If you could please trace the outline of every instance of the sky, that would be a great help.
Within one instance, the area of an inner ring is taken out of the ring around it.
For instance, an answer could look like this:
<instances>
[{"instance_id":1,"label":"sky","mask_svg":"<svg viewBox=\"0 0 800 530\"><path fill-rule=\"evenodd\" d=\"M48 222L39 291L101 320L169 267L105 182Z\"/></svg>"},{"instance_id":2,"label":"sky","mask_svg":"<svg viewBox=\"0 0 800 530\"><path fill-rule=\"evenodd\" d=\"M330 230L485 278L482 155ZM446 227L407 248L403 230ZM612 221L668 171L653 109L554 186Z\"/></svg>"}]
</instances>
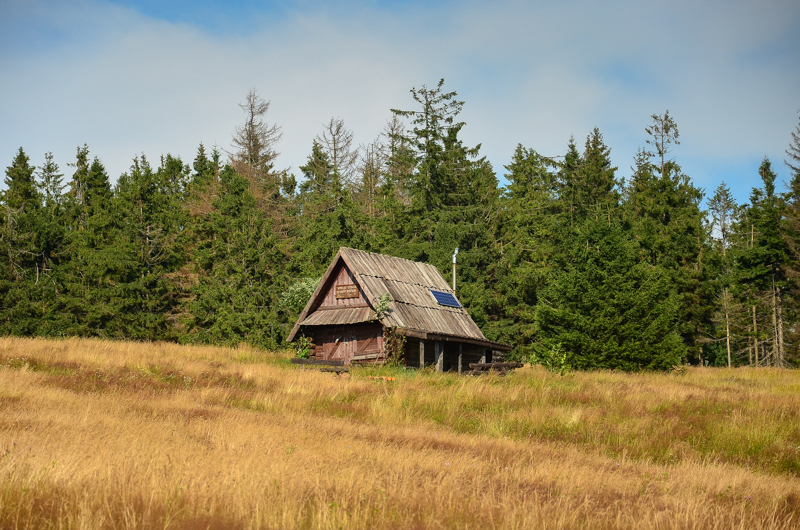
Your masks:
<instances>
[{"instance_id":1,"label":"sky","mask_svg":"<svg viewBox=\"0 0 800 530\"><path fill-rule=\"evenodd\" d=\"M271 103L266 120L282 127L278 165L299 175L315 137L332 117L342 118L360 145L375 141L394 109L414 109L410 88L436 85L439 79L464 102L462 138L468 146L479 144L501 180L517 143L551 157L565 154L570 136L581 146L594 126L603 134L619 177L629 177L634 154L645 142L651 115L669 112L679 126L681 144L671 154L698 186L710 194L724 180L741 203L747 200L752 187L761 185L757 170L765 155L771 159L780 182L789 180L784 153L800 120L800 3L795 0L726 1L494 1L291 1L0 0L0 165L7 167L21 146L38 166L49 151L68 176L78 146L85 144L103 162L114 180L129 168L134 157L143 154L155 164L167 152L191 162L200 143L230 151L232 134L244 117L238 105L252 88Z\"/></svg>"}]
</instances>

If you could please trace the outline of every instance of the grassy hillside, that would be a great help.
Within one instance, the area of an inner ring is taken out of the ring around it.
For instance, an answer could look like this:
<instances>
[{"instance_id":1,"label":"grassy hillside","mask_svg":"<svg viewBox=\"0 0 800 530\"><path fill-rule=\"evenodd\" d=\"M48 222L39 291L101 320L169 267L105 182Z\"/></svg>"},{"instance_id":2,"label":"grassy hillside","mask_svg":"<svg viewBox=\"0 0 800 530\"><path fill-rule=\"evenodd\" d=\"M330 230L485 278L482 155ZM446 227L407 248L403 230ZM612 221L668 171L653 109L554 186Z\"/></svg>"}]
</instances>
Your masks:
<instances>
[{"instance_id":1,"label":"grassy hillside","mask_svg":"<svg viewBox=\"0 0 800 530\"><path fill-rule=\"evenodd\" d=\"M0 344L0 528L441 528L791 528L800 526L800 372L774 369L691 369L682 374L574 373L563 377L534 369L520 371L506 378L394 371L395 382L366 378L391 369L357 371L349 378L295 368L283 355L254 350L77 340L52 341L6 338Z\"/></svg>"}]
</instances>

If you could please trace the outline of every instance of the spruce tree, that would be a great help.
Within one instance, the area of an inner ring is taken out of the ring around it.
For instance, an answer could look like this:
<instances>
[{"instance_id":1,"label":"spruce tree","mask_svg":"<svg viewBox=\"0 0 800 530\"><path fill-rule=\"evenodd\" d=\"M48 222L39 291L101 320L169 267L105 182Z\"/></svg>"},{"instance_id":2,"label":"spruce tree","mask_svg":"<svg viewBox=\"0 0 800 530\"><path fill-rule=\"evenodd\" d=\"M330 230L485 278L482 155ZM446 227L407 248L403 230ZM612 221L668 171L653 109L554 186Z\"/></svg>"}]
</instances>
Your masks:
<instances>
[{"instance_id":1,"label":"spruce tree","mask_svg":"<svg viewBox=\"0 0 800 530\"><path fill-rule=\"evenodd\" d=\"M680 303L669 273L642 260L638 245L615 215L610 222L588 218L559 235L559 247L553 258L552 273L540 295L535 316L540 339L533 348L538 357L545 358L554 351L566 351L569 366L579 369L618 369L632 371L646 369L666 369L679 364L686 353L686 347L681 339L678 328Z\"/></svg>"},{"instance_id":2,"label":"spruce tree","mask_svg":"<svg viewBox=\"0 0 800 530\"><path fill-rule=\"evenodd\" d=\"M116 317L106 331L120 337L141 340L161 340L175 338L173 326L168 317L176 312L180 293L170 279L183 263L181 247L181 227L187 224L181 206L184 196L184 184L189 170L178 159L167 155L161 167L154 171L145 157L135 158L129 172L119 177L113 206L118 213L113 245L116 260L121 266L114 271L114 285L108 290L112 295L109 299Z\"/></svg>"},{"instance_id":3,"label":"spruce tree","mask_svg":"<svg viewBox=\"0 0 800 530\"><path fill-rule=\"evenodd\" d=\"M542 156L534 150L518 145L513 155L511 163L505 167L509 184L502 198L504 216L501 220L501 257L498 268L498 294L502 297L503 315L497 324L501 329L500 339L515 345L514 355L520 358L530 357L538 337L535 324L535 311L542 290L552 275L552 257L558 245L554 232L558 223L558 214L562 211L556 197L558 185L554 161Z\"/></svg>"},{"instance_id":4,"label":"spruce tree","mask_svg":"<svg viewBox=\"0 0 800 530\"><path fill-rule=\"evenodd\" d=\"M15 211L31 211L39 206L39 194L34 176L35 168L29 164L30 159L21 147L14 159L11 166L7 167L4 181L6 188L3 194L3 203L7 209Z\"/></svg>"},{"instance_id":5,"label":"spruce tree","mask_svg":"<svg viewBox=\"0 0 800 530\"><path fill-rule=\"evenodd\" d=\"M674 120L667 114L653 116L653 124L645 129L649 135L648 144L655 147L655 152L640 150L635 157L633 173L624 191L626 215L641 246L642 254L651 266L658 267L670 272L673 284L677 288L680 298L680 316L678 320L681 334L688 349L688 361L698 364L702 354L702 335L712 322L714 309L711 271L703 257L708 248L707 233L703 225L704 215L700 208L703 192L694 185L675 160L668 158L672 145L677 145L679 134Z\"/></svg>"},{"instance_id":6,"label":"spruce tree","mask_svg":"<svg viewBox=\"0 0 800 530\"><path fill-rule=\"evenodd\" d=\"M296 278L319 277L341 246L348 246L371 251L371 246L368 241L368 231L364 230L365 216L352 199L330 161L327 153L319 142L314 139L307 163L300 167L304 177L297 199L299 211L296 217L297 238L293 241L292 270Z\"/></svg>"},{"instance_id":7,"label":"spruce tree","mask_svg":"<svg viewBox=\"0 0 800 530\"><path fill-rule=\"evenodd\" d=\"M716 290L718 301L719 322L722 328L721 332L724 339L724 356L713 355L714 359L708 359L715 365L720 365L720 361L723 357L728 368L738 363L737 355L738 345L737 334L743 315L736 294L739 290L733 271L737 249L733 247L734 237L734 227L739 214L739 208L728 187L724 182L718 186L708 204L708 210L711 217L711 224L710 228L716 267ZM710 357L716 343L712 340L709 344L709 352L706 352L706 358Z\"/></svg>"},{"instance_id":8,"label":"spruce tree","mask_svg":"<svg viewBox=\"0 0 800 530\"><path fill-rule=\"evenodd\" d=\"M324 124L323 134L316 136L315 140L325 151L335 173L344 184L351 185L355 183L355 176L357 169L358 151L353 145L353 132L346 128L342 119L332 117L328 123Z\"/></svg>"},{"instance_id":9,"label":"spruce tree","mask_svg":"<svg viewBox=\"0 0 800 530\"><path fill-rule=\"evenodd\" d=\"M45 164L40 168L39 177L40 181L38 185L40 192L43 196L45 206L52 209L61 203L66 186L63 182L63 176L58 165L54 161L52 153L49 152L45 154Z\"/></svg>"},{"instance_id":10,"label":"spruce tree","mask_svg":"<svg viewBox=\"0 0 800 530\"><path fill-rule=\"evenodd\" d=\"M40 271L40 281L34 283L30 290L32 298L36 300L36 328L33 334L45 336L58 336L64 333L64 318L61 310L64 292L62 281L64 270L65 241L68 221L66 215L63 176L51 153L46 153L45 162L38 172L38 186L42 197L44 208L39 209L36 235L37 243L37 272Z\"/></svg>"},{"instance_id":11,"label":"spruce tree","mask_svg":"<svg viewBox=\"0 0 800 530\"><path fill-rule=\"evenodd\" d=\"M403 257L436 265L446 276L450 270L452 253L459 247L459 277L463 283L458 292L460 300L468 307L476 323L483 325L489 336L496 337L498 331L492 323L498 321L502 313L501 300L494 292L498 277L496 268L499 260L498 229L500 210L496 176L490 163L484 158L479 158L480 145L473 147L465 146L459 135L465 123L457 120L465 102L457 100L457 93L443 91L444 80L440 80L435 88L412 88L411 94L418 107L414 110L392 110L396 117L410 119L409 130L395 137L400 145L408 146L407 159L393 161L415 169L408 179L410 205L402 248L398 253Z\"/></svg>"},{"instance_id":12,"label":"spruce tree","mask_svg":"<svg viewBox=\"0 0 800 530\"><path fill-rule=\"evenodd\" d=\"M465 102L456 100L457 92L443 92L444 79L441 79L435 88L431 89L424 85L419 89L413 87L410 91L414 100L420 106L418 110L391 110L396 116L410 119L412 128L402 138L413 150L411 154L416 171L410 183L411 207L415 217L419 221L414 228L414 239L428 245L419 247L413 252L421 259L425 259L434 239L434 229L436 222L436 212L443 202L443 198L447 193L447 187L453 176L446 173L460 169L453 167L451 156L447 165L445 152L448 137L450 137L449 146L457 148L464 147L453 141L465 123L455 121ZM477 147L464 152L472 157L477 154Z\"/></svg>"},{"instance_id":13,"label":"spruce tree","mask_svg":"<svg viewBox=\"0 0 800 530\"><path fill-rule=\"evenodd\" d=\"M791 142L786 152L788 159L784 162L790 170L790 178L787 191L782 198L785 206L784 219L781 228L787 251L787 260L784 267L787 283L785 304L787 325L785 329L786 353L786 362L795 366L800 364L800 332L795 325L789 324L796 321L800 316L800 123L791 134Z\"/></svg>"},{"instance_id":14,"label":"spruce tree","mask_svg":"<svg viewBox=\"0 0 800 530\"><path fill-rule=\"evenodd\" d=\"M61 324L64 334L81 336L122 337L113 327L113 322L117 317L114 287L119 273L124 269L123 257L114 244L119 218L112 202L112 191L109 178L102 163L97 157L90 163L88 145L77 149L75 168L66 202L66 228L61 279L64 286L64 294L61 298Z\"/></svg>"},{"instance_id":15,"label":"spruce tree","mask_svg":"<svg viewBox=\"0 0 800 530\"><path fill-rule=\"evenodd\" d=\"M742 249L737 261L737 270L740 282L748 288L748 300L753 313L754 331L757 341L757 364L771 364L782 367L785 363L784 329L782 310L784 294L787 287L784 265L786 264L788 251L786 242L782 234L783 205L775 191L775 181L777 177L768 158L765 158L759 168L759 174L763 183L763 188L754 188L751 194L750 203L745 209L739 229L746 237L749 229L751 245ZM763 313L765 317L758 330L758 313Z\"/></svg>"},{"instance_id":16,"label":"spruce tree","mask_svg":"<svg viewBox=\"0 0 800 530\"><path fill-rule=\"evenodd\" d=\"M40 255L40 220L41 198L38 192L34 176L35 169L26 153L20 148L11 165L7 167L5 181L6 189L0 197L2 216L0 220L0 248L2 264L0 268L0 334L28 335L35 332L38 307L33 287L38 284L42 273Z\"/></svg>"},{"instance_id":17,"label":"spruce tree","mask_svg":"<svg viewBox=\"0 0 800 530\"><path fill-rule=\"evenodd\" d=\"M272 220L257 206L257 202L250 190L250 182L226 165L220 172L220 194L214 199L213 211L195 220L198 245L194 253L195 266L199 276L189 298L183 302L184 320L187 329L181 340L185 342L232 345L245 342L258 347L275 348L282 343L290 328L280 309L280 294L288 287L282 270L286 259L271 228Z\"/></svg>"}]
</instances>

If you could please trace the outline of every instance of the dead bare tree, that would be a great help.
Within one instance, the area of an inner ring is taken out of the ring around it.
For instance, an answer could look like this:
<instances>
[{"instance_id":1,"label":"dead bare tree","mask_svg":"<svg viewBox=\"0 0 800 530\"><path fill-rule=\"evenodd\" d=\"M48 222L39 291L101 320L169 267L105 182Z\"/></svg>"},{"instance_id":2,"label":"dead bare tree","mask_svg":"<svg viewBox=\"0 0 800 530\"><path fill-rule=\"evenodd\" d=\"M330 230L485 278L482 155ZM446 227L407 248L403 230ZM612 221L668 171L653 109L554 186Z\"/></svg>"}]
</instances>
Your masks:
<instances>
[{"instance_id":1,"label":"dead bare tree","mask_svg":"<svg viewBox=\"0 0 800 530\"><path fill-rule=\"evenodd\" d=\"M386 178L392 183L396 197L402 204L409 206L411 202L408 186L414 170L415 163L413 151L405 135L405 127L403 121L395 113L387 122L380 136L385 164Z\"/></svg>"},{"instance_id":2,"label":"dead bare tree","mask_svg":"<svg viewBox=\"0 0 800 530\"><path fill-rule=\"evenodd\" d=\"M670 144L679 145L679 132L676 123L667 110L664 115L652 115L653 124L645 128L648 135L652 138L646 141L656 149L656 153L650 153L651 156L656 156L660 158L660 167L662 178L665 177L667 164L672 161L666 158L670 150Z\"/></svg>"},{"instance_id":3,"label":"dead bare tree","mask_svg":"<svg viewBox=\"0 0 800 530\"><path fill-rule=\"evenodd\" d=\"M360 147L360 154L358 163L358 167L360 175L360 181L358 190L360 199L366 211L370 217L374 217L376 213L375 205L379 190L382 183L384 172L384 165L383 148L378 139L371 143Z\"/></svg>"},{"instance_id":4,"label":"dead bare tree","mask_svg":"<svg viewBox=\"0 0 800 530\"><path fill-rule=\"evenodd\" d=\"M323 124L324 128L322 135L317 135L316 139L319 144L323 146L333 167L333 169L339 176L342 182L348 185L353 185L355 176L357 170L358 150L353 148L353 132L346 128L342 119L332 117L327 124Z\"/></svg>"},{"instance_id":5,"label":"dead bare tree","mask_svg":"<svg viewBox=\"0 0 800 530\"><path fill-rule=\"evenodd\" d=\"M255 187L254 191L272 193L279 189L281 177L285 171L275 169L274 165L279 153L275 150L275 146L282 137L281 128L275 124L270 124L265 121L265 116L269 109L270 102L263 100L255 89L251 89L248 93L244 102L239 105L245 115L245 121L243 125L236 128L232 139L234 151L229 154L234 168L253 183Z\"/></svg>"}]
</instances>

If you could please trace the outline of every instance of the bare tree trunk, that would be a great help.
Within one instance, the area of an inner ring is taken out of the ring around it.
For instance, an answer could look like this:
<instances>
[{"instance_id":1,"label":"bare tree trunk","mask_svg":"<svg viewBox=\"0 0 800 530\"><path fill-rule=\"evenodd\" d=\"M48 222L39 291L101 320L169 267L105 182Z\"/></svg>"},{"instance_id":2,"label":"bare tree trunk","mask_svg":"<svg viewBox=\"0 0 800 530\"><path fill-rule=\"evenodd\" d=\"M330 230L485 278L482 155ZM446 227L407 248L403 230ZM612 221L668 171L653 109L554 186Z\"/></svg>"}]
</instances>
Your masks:
<instances>
[{"instance_id":1,"label":"bare tree trunk","mask_svg":"<svg viewBox=\"0 0 800 530\"><path fill-rule=\"evenodd\" d=\"M756 307L754 306L752 307L753 323L754 340L755 360L755 366L758 367L759 365L759 354L758 337L756 315Z\"/></svg>"},{"instance_id":2,"label":"bare tree trunk","mask_svg":"<svg viewBox=\"0 0 800 530\"><path fill-rule=\"evenodd\" d=\"M778 342L779 366L785 366L785 356L784 333L783 327L782 306L782 298L781 293L778 289L776 294L777 304L777 334Z\"/></svg>"},{"instance_id":3,"label":"bare tree trunk","mask_svg":"<svg viewBox=\"0 0 800 530\"><path fill-rule=\"evenodd\" d=\"M777 304L775 290L774 280L773 278L772 301L772 332L773 336L771 352L772 361L772 365L778 365L778 358L777 321Z\"/></svg>"},{"instance_id":4,"label":"bare tree trunk","mask_svg":"<svg viewBox=\"0 0 800 530\"><path fill-rule=\"evenodd\" d=\"M754 306L752 307L753 321L753 331L754 343L753 343L755 354L755 366L758 367L759 363L758 340L757 326L756 319L756 307ZM754 226L751 222L751 236L750 247L752 248L754 244Z\"/></svg>"},{"instance_id":5,"label":"bare tree trunk","mask_svg":"<svg viewBox=\"0 0 800 530\"><path fill-rule=\"evenodd\" d=\"M726 334L727 356L728 364L728 368L732 367L731 366L731 355L730 332L729 315L728 296L727 287L724 291L725 307Z\"/></svg>"}]
</instances>

